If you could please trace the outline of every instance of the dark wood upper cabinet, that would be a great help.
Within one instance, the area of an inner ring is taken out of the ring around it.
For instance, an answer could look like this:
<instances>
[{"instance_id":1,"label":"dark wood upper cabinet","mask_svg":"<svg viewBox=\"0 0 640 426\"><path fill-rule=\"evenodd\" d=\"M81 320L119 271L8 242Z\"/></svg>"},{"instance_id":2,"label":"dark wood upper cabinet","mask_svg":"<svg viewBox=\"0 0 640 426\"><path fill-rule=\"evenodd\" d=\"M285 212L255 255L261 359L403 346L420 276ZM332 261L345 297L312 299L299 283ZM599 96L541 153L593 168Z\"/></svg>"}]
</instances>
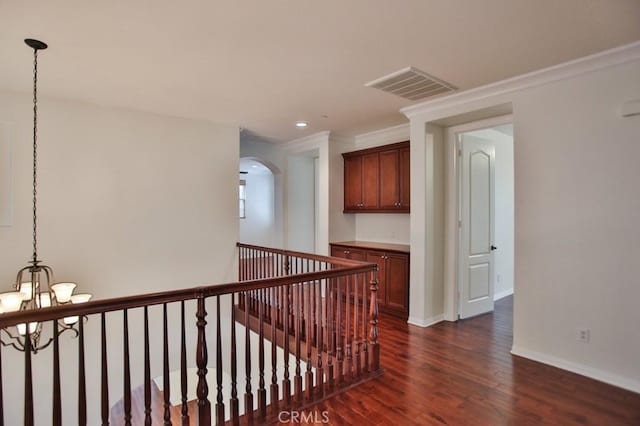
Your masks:
<instances>
[{"instance_id":1,"label":"dark wood upper cabinet","mask_svg":"<svg viewBox=\"0 0 640 426\"><path fill-rule=\"evenodd\" d=\"M344 157L344 210L359 208L362 202L362 157Z\"/></svg>"},{"instance_id":2,"label":"dark wood upper cabinet","mask_svg":"<svg viewBox=\"0 0 640 426\"><path fill-rule=\"evenodd\" d=\"M406 213L410 212L410 168L409 141L343 154L344 162L344 213L351 213L359 212Z\"/></svg>"},{"instance_id":3,"label":"dark wood upper cabinet","mask_svg":"<svg viewBox=\"0 0 640 426\"><path fill-rule=\"evenodd\" d=\"M379 153L380 195L380 202L379 207L383 209L396 209L400 202L400 189L399 150L394 149L387 151L383 151Z\"/></svg>"}]
</instances>

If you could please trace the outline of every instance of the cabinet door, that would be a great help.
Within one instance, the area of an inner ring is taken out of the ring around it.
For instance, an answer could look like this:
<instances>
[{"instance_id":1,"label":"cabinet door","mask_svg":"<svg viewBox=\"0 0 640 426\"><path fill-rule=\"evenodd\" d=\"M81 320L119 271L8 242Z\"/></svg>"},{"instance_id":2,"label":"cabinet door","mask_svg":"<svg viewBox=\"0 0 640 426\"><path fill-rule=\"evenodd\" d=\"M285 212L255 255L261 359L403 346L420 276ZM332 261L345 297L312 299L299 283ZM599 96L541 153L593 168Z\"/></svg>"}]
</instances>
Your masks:
<instances>
[{"instance_id":1,"label":"cabinet door","mask_svg":"<svg viewBox=\"0 0 640 426\"><path fill-rule=\"evenodd\" d=\"M386 287L387 287L385 278L386 274L386 258L385 253L381 252L373 251L368 251L366 254L366 258L367 262L376 263L378 266L378 302L379 306L386 306ZM367 291L369 292L368 286Z\"/></svg>"},{"instance_id":2,"label":"cabinet door","mask_svg":"<svg viewBox=\"0 0 640 426\"><path fill-rule=\"evenodd\" d=\"M400 254L386 254L386 297L387 307L399 311L408 312L408 289L409 269L408 256Z\"/></svg>"},{"instance_id":3,"label":"cabinet door","mask_svg":"<svg viewBox=\"0 0 640 426\"><path fill-rule=\"evenodd\" d=\"M347 258L347 250L345 247L339 246L331 246L331 257Z\"/></svg>"},{"instance_id":4,"label":"cabinet door","mask_svg":"<svg viewBox=\"0 0 640 426\"><path fill-rule=\"evenodd\" d=\"M377 152L375 153L367 154L362 156L362 198L361 207L372 209L378 208L379 204L379 157Z\"/></svg>"},{"instance_id":5,"label":"cabinet door","mask_svg":"<svg viewBox=\"0 0 640 426\"><path fill-rule=\"evenodd\" d=\"M362 201L362 157L358 156L344 157L344 210L355 210L360 208Z\"/></svg>"},{"instance_id":6,"label":"cabinet door","mask_svg":"<svg viewBox=\"0 0 640 426\"><path fill-rule=\"evenodd\" d=\"M380 208L385 209L398 209L400 206L400 186L399 163L400 152L395 148L394 150L384 151L379 153L380 197Z\"/></svg>"},{"instance_id":7,"label":"cabinet door","mask_svg":"<svg viewBox=\"0 0 640 426\"><path fill-rule=\"evenodd\" d=\"M399 166L400 176L400 207L408 212L409 212L410 208L410 148L404 148L400 150Z\"/></svg>"}]
</instances>

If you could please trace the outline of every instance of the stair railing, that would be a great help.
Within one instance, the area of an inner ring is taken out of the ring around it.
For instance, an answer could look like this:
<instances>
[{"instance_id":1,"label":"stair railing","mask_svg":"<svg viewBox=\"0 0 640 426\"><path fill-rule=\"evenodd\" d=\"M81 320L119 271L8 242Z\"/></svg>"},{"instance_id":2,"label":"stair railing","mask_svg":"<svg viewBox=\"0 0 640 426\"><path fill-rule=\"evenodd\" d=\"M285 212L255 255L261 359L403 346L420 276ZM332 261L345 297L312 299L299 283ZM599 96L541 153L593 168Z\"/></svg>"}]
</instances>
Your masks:
<instances>
[{"instance_id":1,"label":"stair railing","mask_svg":"<svg viewBox=\"0 0 640 426\"><path fill-rule=\"evenodd\" d=\"M51 367L40 372L32 361L33 349L26 345L22 364L18 366L12 353L11 370L23 369L22 384L3 381L2 364L8 353L0 347L0 424L34 424L37 416L50 416L36 409L36 402L51 397L51 424L148 424L159 422L187 425L194 419L198 425L238 423L259 424L272 421L281 410L301 409L358 383L381 374L379 359L377 293L377 270L374 264L243 244L239 244L239 282L92 301L87 303L0 314L0 329L36 322L51 324L50 333L63 319L78 316L78 340L55 338L52 344ZM77 380L76 392L62 391L60 383L64 379L69 362L61 362L60 353L68 354L76 351L76 362L72 362ZM110 396L114 394L113 381L122 386L122 400L113 406ZM21 400L23 405L21 420L13 407L4 406L9 391L12 405ZM50 391L38 385L42 375L51 373L53 386ZM187 383L191 380L197 382L195 400L190 402ZM113 370L113 354L121 347L121 369ZM179 386L171 382L171 365L179 365ZM238 383L238 368L244 366L244 398L239 398L243 383ZM178 388L179 404L173 405L170 391ZM157 370L161 371L162 390L152 375ZM143 376L141 386L133 388L132 377ZM152 345L154 332L159 335L161 350ZM135 354L131 344L141 344L143 353ZM244 338L238 338L236 328L244 324ZM188 364L195 364L196 376L189 376ZM195 327L188 327L187 317L193 314ZM16 389L21 389L23 397L16 399ZM151 362L159 358L161 367ZM45 350L37 357L47 357ZM207 310L215 314L209 319ZM214 378L207 372L215 370Z\"/></svg>"}]
</instances>

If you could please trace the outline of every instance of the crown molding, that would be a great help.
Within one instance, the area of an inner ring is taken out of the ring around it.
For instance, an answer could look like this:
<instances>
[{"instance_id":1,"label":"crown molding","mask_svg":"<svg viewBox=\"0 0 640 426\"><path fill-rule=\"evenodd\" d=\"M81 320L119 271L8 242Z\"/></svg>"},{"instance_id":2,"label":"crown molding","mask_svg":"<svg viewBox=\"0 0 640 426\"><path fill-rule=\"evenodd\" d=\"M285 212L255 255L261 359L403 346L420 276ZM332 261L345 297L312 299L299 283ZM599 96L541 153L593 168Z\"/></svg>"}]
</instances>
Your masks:
<instances>
[{"instance_id":1,"label":"crown molding","mask_svg":"<svg viewBox=\"0 0 640 426\"><path fill-rule=\"evenodd\" d=\"M409 140L410 134L410 127L409 123L403 123L403 124L374 131L358 135L355 136L355 145L358 147L368 147Z\"/></svg>"},{"instance_id":2,"label":"crown molding","mask_svg":"<svg viewBox=\"0 0 640 426\"><path fill-rule=\"evenodd\" d=\"M318 148L320 144L324 143L328 143L331 132L329 131L322 131L317 133L296 139L284 143L284 147L288 150L294 152L303 152L310 149Z\"/></svg>"},{"instance_id":3,"label":"crown molding","mask_svg":"<svg viewBox=\"0 0 640 426\"><path fill-rule=\"evenodd\" d=\"M403 108L399 110L410 119L428 113L501 95L505 95L522 90L544 85L558 81L575 77L587 73L635 61L640 59L640 41L633 43L539 70L439 98Z\"/></svg>"}]
</instances>

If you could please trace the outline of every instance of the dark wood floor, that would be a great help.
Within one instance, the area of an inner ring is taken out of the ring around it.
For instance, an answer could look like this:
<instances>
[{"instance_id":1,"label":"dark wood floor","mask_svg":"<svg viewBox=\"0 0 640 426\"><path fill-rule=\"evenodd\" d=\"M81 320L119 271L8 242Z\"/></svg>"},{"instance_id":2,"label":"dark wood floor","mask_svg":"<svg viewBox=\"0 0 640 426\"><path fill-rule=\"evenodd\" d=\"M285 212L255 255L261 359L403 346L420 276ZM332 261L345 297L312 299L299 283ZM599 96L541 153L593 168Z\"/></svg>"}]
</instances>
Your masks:
<instances>
[{"instance_id":1,"label":"dark wood floor","mask_svg":"<svg viewBox=\"0 0 640 426\"><path fill-rule=\"evenodd\" d=\"M640 395L549 366L511 355L512 335L512 297L497 301L495 312L456 323L444 322L428 328L409 326L403 321L387 316L381 316L380 327L381 356L385 374L380 378L364 384L304 411L308 424L321 423L325 411L331 425L443 425L570 425L574 424L613 425L640 425Z\"/></svg>"}]
</instances>

